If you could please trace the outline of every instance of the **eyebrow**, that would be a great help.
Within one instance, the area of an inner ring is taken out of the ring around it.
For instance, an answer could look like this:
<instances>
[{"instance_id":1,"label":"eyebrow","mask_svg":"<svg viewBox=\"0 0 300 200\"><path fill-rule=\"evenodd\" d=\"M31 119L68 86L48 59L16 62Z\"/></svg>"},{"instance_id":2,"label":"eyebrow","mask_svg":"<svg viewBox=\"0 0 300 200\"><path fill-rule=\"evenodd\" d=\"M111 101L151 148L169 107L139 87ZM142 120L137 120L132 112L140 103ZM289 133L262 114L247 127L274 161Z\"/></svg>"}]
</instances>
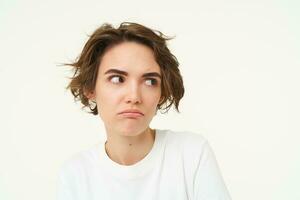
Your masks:
<instances>
[{"instance_id":1,"label":"eyebrow","mask_svg":"<svg viewBox=\"0 0 300 200\"><path fill-rule=\"evenodd\" d=\"M128 74L127 72L116 69L110 69L106 71L105 74L111 74L111 73L124 75L125 76L129 75ZM161 79L161 75L159 73L155 72L147 72L149 73L145 73L141 76L144 77L157 77Z\"/></svg>"}]
</instances>

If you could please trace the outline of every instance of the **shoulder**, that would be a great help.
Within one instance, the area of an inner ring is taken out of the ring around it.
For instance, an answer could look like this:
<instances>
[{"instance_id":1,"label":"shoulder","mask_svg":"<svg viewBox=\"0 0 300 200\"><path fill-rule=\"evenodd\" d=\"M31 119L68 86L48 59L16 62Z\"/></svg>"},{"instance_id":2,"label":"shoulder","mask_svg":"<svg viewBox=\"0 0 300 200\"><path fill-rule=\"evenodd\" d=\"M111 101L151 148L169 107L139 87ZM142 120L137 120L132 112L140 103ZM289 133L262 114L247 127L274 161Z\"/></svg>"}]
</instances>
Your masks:
<instances>
[{"instance_id":1,"label":"shoulder","mask_svg":"<svg viewBox=\"0 0 300 200\"><path fill-rule=\"evenodd\" d=\"M67 178L70 178L75 177L74 174L77 176L81 174L85 173L85 169L90 168L95 159L94 156L95 146L93 147L91 147L88 149L83 150L76 153L75 153L68 158L60 165L59 172L59 176Z\"/></svg>"},{"instance_id":2,"label":"shoulder","mask_svg":"<svg viewBox=\"0 0 300 200\"><path fill-rule=\"evenodd\" d=\"M207 162L209 162L214 159L214 156L211 149L207 139L200 133L193 132L189 131L180 131L166 130L166 139L165 152L168 158L174 159L177 163L181 162L186 175L191 181L194 177L200 166L205 166Z\"/></svg>"},{"instance_id":3,"label":"shoulder","mask_svg":"<svg viewBox=\"0 0 300 200\"><path fill-rule=\"evenodd\" d=\"M183 131L165 130L166 134L165 149L165 151L171 155L175 155L181 157L181 160L182 158L184 162L190 163L194 163L196 165L205 157L207 153L211 151L207 139L200 133L193 132L189 131Z\"/></svg>"},{"instance_id":4,"label":"shoulder","mask_svg":"<svg viewBox=\"0 0 300 200\"><path fill-rule=\"evenodd\" d=\"M207 142L207 139L200 133L193 132L189 131L182 131L166 130L167 136L167 141L168 143L172 143L184 147L182 148L187 148L191 150L198 150L205 146Z\"/></svg>"}]
</instances>

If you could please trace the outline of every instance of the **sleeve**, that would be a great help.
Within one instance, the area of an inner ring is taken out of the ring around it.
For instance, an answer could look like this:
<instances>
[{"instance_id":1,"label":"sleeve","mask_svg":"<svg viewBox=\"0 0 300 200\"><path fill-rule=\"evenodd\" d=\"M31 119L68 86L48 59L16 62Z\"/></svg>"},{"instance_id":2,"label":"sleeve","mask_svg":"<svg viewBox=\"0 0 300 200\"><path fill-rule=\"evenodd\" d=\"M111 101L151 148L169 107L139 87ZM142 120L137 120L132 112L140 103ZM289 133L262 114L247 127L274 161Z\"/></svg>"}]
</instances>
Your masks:
<instances>
[{"instance_id":1,"label":"sleeve","mask_svg":"<svg viewBox=\"0 0 300 200\"><path fill-rule=\"evenodd\" d=\"M203 145L203 149L199 160L195 175L194 184L194 200L232 200L226 187L219 168L214 154L212 149L206 140Z\"/></svg>"},{"instance_id":2,"label":"sleeve","mask_svg":"<svg viewBox=\"0 0 300 200\"><path fill-rule=\"evenodd\" d=\"M60 170L57 177L57 188L56 192L57 198L55 199L60 200L73 200L75 199L72 191L72 187L70 183L70 178L69 173L70 175L70 171L66 166L62 166Z\"/></svg>"}]
</instances>

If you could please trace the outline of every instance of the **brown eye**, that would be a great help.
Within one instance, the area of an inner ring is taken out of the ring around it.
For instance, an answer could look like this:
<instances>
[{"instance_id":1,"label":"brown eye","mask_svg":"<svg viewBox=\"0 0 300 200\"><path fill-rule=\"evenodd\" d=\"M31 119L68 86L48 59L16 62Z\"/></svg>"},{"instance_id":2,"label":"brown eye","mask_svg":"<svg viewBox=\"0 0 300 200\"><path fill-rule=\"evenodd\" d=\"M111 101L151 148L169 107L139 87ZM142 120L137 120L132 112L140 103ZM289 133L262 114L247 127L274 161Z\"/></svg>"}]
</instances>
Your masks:
<instances>
[{"instance_id":1,"label":"brown eye","mask_svg":"<svg viewBox=\"0 0 300 200\"><path fill-rule=\"evenodd\" d=\"M112 83L116 84L124 82L124 81L123 77L116 75L109 77L109 79Z\"/></svg>"}]
</instances>

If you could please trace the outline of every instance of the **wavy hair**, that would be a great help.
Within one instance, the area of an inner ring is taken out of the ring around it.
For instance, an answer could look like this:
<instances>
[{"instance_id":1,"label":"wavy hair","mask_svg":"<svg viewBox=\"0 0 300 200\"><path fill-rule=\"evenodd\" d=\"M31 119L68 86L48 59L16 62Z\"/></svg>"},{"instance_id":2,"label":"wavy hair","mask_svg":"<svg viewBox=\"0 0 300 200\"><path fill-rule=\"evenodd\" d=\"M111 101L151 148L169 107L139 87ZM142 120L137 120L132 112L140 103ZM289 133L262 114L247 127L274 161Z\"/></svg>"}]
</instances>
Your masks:
<instances>
[{"instance_id":1,"label":"wavy hair","mask_svg":"<svg viewBox=\"0 0 300 200\"><path fill-rule=\"evenodd\" d=\"M160 67L162 78L161 91L161 100L157 106L158 110L167 112L173 103L178 113L179 111L178 107L180 101L184 94L184 89L182 77L179 70L179 64L176 57L171 53L167 46L166 42L172 38L165 35L159 31L151 29L140 24L129 22L122 22L118 28L114 28L111 24L105 23L95 30L84 46L82 51L75 62L62 64L66 66L71 66L74 72L66 89L69 89L74 97L75 101L79 101L83 104L82 108L87 107L89 108L92 114L97 115L98 111L97 106L101 106L92 101L85 95L90 92L94 91L96 83L99 65L106 49L112 46L128 41L133 41L148 46L153 50L156 61Z\"/></svg>"}]
</instances>

